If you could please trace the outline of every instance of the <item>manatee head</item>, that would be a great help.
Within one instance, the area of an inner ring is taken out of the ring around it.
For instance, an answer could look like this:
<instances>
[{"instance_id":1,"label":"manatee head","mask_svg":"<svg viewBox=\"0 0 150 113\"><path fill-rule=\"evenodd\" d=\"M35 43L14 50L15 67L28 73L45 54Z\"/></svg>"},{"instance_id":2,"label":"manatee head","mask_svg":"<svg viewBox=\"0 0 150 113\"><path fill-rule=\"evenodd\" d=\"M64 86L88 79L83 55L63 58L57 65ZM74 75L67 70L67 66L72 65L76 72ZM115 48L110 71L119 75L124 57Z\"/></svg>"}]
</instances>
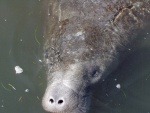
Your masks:
<instances>
[{"instance_id":1,"label":"manatee head","mask_svg":"<svg viewBox=\"0 0 150 113\"><path fill-rule=\"evenodd\" d=\"M99 67L99 66L96 65L96 63L86 62L82 62L80 63L70 64L64 68L63 66L59 69L55 71L49 75L47 88L44 95L42 102L43 107L46 111L54 113L56 112L59 113L83 113L87 112L88 109L90 104L90 96L92 91L92 87L101 77L101 71Z\"/></svg>"}]
</instances>

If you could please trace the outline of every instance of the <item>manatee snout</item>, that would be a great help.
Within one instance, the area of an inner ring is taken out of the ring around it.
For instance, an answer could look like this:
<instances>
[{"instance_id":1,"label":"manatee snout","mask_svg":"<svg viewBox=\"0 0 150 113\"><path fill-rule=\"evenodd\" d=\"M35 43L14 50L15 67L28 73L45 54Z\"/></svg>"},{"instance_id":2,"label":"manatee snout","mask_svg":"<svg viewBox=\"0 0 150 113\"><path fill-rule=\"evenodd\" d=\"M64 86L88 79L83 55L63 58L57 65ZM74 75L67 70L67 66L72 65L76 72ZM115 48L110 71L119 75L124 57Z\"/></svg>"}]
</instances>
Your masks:
<instances>
[{"instance_id":1,"label":"manatee snout","mask_svg":"<svg viewBox=\"0 0 150 113\"><path fill-rule=\"evenodd\" d=\"M53 112L51 113L56 112L64 112L68 110L68 108L71 109L73 109L69 107L74 107L76 102L75 103L76 97L76 96L71 89L68 88L64 85L60 83L56 83L56 84L51 85L48 87L47 88L45 94L43 98L43 103L42 103L45 110L48 111Z\"/></svg>"},{"instance_id":2,"label":"manatee snout","mask_svg":"<svg viewBox=\"0 0 150 113\"><path fill-rule=\"evenodd\" d=\"M94 83L98 76L94 76L90 74L92 73L95 72L97 68L98 67L93 66L89 66L89 63L84 63L80 64L74 64L70 65L64 70L63 70L64 68L58 70L54 72L49 75L47 87L45 93L43 97L42 104L44 109L49 112L56 113L54 112L61 113L86 113L89 107L90 103L90 97L92 90L91 89L92 84ZM93 67L92 69L90 68Z\"/></svg>"},{"instance_id":3,"label":"manatee snout","mask_svg":"<svg viewBox=\"0 0 150 113\"><path fill-rule=\"evenodd\" d=\"M72 111L76 106L76 105L78 98L77 94L72 90L63 84L59 82L60 83L54 83L48 86L46 90L45 94L43 98L43 102L42 103L45 110L53 113L56 112L63 112Z\"/></svg>"}]
</instances>

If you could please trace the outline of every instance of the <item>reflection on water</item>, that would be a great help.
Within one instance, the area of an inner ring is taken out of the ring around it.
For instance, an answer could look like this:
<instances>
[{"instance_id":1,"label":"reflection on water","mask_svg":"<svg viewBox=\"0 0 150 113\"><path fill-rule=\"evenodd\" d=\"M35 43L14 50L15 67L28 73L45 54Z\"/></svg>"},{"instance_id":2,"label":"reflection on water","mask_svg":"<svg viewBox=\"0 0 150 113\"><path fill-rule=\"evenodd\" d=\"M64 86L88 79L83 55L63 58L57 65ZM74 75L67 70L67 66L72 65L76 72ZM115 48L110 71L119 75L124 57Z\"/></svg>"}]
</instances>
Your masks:
<instances>
[{"instance_id":1,"label":"reflection on water","mask_svg":"<svg viewBox=\"0 0 150 113\"><path fill-rule=\"evenodd\" d=\"M0 113L46 113L41 106L41 100L43 92L45 88L45 83L44 85L45 78L44 69L41 69L43 64L38 60L42 59L42 23L41 0L0 0ZM111 75L101 84L95 89L97 89L92 98L93 102L92 101L91 113L150 113L150 97L149 99L150 91L149 89L150 83L150 34L140 36L145 40L138 42L138 47L135 51L131 50L132 54L127 57L115 72ZM23 69L23 74L15 74L14 67L18 65ZM121 89L117 89L116 87L117 83L121 85Z\"/></svg>"}]
</instances>

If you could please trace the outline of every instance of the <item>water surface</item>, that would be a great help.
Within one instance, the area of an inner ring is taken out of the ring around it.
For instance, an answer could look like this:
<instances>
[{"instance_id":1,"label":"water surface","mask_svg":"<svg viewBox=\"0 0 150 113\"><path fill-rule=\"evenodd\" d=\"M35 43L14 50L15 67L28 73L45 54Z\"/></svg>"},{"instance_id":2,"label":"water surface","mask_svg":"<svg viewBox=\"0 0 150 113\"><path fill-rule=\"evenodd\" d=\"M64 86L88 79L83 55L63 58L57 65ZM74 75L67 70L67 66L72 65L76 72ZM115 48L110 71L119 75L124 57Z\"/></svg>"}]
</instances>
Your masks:
<instances>
[{"instance_id":1,"label":"water surface","mask_svg":"<svg viewBox=\"0 0 150 113\"><path fill-rule=\"evenodd\" d=\"M40 70L42 70L42 66L40 61L38 60L42 59L42 22L41 2L38 0L0 0L0 112L3 113L45 113L41 106L41 98L43 93L44 87L44 73ZM14 70L15 66L19 66L23 69L23 73L17 75Z\"/></svg>"}]
</instances>

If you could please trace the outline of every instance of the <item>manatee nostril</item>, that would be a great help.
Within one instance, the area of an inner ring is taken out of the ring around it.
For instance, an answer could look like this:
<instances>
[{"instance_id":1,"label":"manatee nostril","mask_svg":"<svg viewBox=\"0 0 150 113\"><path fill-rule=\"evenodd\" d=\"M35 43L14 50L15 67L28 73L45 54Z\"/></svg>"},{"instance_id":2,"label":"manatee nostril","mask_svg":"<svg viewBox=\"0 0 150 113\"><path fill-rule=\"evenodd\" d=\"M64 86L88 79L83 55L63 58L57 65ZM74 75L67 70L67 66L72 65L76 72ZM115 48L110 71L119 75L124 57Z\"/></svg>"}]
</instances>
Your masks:
<instances>
[{"instance_id":1,"label":"manatee nostril","mask_svg":"<svg viewBox=\"0 0 150 113\"><path fill-rule=\"evenodd\" d=\"M59 100L58 103L58 104L62 104L63 102L63 100Z\"/></svg>"},{"instance_id":2,"label":"manatee nostril","mask_svg":"<svg viewBox=\"0 0 150 113\"><path fill-rule=\"evenodd\" d=\"M52 103L54 103L54 100L52 99L48 100Z\"/></svg>"}]
</instances>

